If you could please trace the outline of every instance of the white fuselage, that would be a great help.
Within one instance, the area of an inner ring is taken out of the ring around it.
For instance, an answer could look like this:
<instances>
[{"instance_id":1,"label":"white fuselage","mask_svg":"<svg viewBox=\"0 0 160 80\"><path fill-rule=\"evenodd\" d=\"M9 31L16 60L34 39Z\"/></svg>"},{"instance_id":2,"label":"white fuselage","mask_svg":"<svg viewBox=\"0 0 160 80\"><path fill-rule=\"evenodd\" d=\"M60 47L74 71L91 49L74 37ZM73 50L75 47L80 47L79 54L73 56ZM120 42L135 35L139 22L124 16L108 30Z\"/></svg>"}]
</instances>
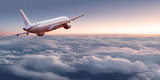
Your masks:
<instances>
[{"instance_id":1,"label":"white fuselage","mask_svg":"<svg viewBox=\"0 0 160 80\"><path fill-rule=\"evenodd\" d=\"M69 20L67 17L63 16L64 17L60 17L56 18L43 21L35 23L29 25L24 28L23 29L28 32L33 33L43 33L57 29L63 27L63 25L55 26L68 20Z\"/></svg>"}]
</instances>

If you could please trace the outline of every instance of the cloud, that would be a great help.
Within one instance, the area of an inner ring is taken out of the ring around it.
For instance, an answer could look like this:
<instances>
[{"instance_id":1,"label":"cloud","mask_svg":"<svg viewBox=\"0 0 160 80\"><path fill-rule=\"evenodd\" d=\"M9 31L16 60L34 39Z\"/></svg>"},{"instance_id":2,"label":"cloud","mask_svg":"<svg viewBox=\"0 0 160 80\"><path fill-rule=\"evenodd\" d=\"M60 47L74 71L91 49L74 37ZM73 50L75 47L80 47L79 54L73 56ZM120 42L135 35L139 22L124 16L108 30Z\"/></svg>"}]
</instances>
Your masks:
<instances>
[{"instance_id":1,"label":"cloud","mask_svg":"<svg viewBox=\"0 0 160 80\"><path fill-rule=\"evenodd\" d=\"M160 57L160 53L159 55L160 51L159 50L149 49L136 50L129 48L125 47L125 48L109 47L100 47L99 49L95 50L92 51L92 53L96 54L94 55L103 56L108 55L112 57L118 57L128 59L131 61L138 61L136 60L143 62L149 62L159 64Z\"/></svg>"},{"instance_id":2,"label":"cloud","mask_svg":"<svg viewBox=\"0 0 160 80\"><path fill-rule=\"evenodd\" d=\"M115 37L103 35L77 36L72 36L66 35L68 36L52 36L36 37L32 36L30 37L10 38L4 43L0 43L0 60L1 64L5 66L4 64L8 64L12 72L15 76L26 77L24 78L46 80L56 79L76 80L74 79L81 80L93 80L101 78L115 80L124 79L129 80L142 80L140 79L149 80L159 80L160 60L159 42L160 38L158 37ZM77 76L85 74L83 78ZM94 74L94 79L92 77ZM106 78L103 76L107 76ZM117 77L110 77L115 76ZM4 41L6 40L1 40Z\"/></svg>"},{"instance_id":3,"label":"cloud","mask_svg":"<svg viewBox=\"0 0 160 80\"><path fill-rule=\"evenodd\" d=\"M54 69L53 72L72 72L76 70L72 67L62 62L59 57L55 56L51 56L37 55L26 55L25 57L24 55L24 60L21 64L22 66L27 67L33 68L35 70L42 71L40 70L52 71L52 69Z\"/></svg>"},{"instance_id":4,"label":"cloud","mask_svg":"<svg viewBox=\"0 0 160 80\"><path fill-rule=\"evenodd\" d=\"M38 80L68 80L68 78L60 76L51 72L38 72L24 69L22 66L12 66L11 68L14 73L15 74L19 76L25 77L29 78L27 77L32 78Z\"/></svg>"},{"instance_id":5,"label":"cloud","mask_svg":"<svg viewBox=\"0 0 160 80\"><path fill-rule=\"evenodd\" d=\"M11 62L11 61L4 58L0 58L0 64L4 65L5 63L5 65L8 64L13 64L13 62Z\"/></svg>"},{"instance_id":6,"label":"cloud","mask_svg":"<svg viewBox=\"0 0 160 80\"><path fill-rule=\"evenodd\" d=\"M145 66L145 64L139 61L133 62L130 61L126 59L118 58L113 58L109 56L105 56L104 58L100 58L93 56L87 56L83 57L80 61L76 61L71 64L69 64L75 67L80 70L88 70L89 72L96 73L116 73L114 72L123 73L130 73L143 72L147 70L147 66Z\"/></svg>"}]
</instances>

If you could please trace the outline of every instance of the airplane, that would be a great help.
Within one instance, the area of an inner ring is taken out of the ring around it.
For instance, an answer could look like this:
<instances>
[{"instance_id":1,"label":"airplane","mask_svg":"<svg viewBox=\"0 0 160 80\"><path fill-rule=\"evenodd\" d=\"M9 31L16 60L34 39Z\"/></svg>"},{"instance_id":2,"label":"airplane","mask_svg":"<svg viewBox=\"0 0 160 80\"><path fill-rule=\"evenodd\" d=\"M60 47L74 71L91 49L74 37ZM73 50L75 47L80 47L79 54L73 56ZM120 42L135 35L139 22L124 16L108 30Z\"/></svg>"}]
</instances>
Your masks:
<instances>
[{"instance_id":1,"label":"airplane","mask_svg":"<svg viewBox=\"0 0 160 80\"><path fill-rule=\"evenodd\" d=\"M47 32L58 29L64 27L66 29L70 29L71 27L71 25L69 23L72 21L74 21L79 18L85 15L83 14L81 15L72 19L67 18L69 17L64 16L51 19L43 21L42 21L35 23L31 23L24 13L22 9L20 9L20 12L25 25L26 26L22 29L26 32L20 33L14 35L19 36L23 34L29 35L29 33L32 33L37 35L38 36L44 36L46 32Z\"/></svg>"}]
</instances>

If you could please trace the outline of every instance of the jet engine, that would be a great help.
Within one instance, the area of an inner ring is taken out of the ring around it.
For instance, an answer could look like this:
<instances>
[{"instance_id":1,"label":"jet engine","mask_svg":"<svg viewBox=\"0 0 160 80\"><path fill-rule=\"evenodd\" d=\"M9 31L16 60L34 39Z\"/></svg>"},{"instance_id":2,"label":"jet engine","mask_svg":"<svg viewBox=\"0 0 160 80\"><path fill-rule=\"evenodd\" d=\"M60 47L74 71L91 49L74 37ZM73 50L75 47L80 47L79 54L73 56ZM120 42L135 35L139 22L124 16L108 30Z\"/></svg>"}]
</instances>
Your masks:
<instances>
[{"instance_id":1,"label":"jet engine","mask_svg":"<svg viewBox=\"0 0 160 80\"><path fill-rule=\"evenodd\" d=\"M65 29L70 29L71 27L71 25L69 24L67 24L65 25L64 26Z\"/></svg>"},{"instance_id":2,"label":"jet engine","mask_svg":"<svg viewBox=\"0 0 160 80\"><path fill-rule=\"evenodd\" d=\"M44 32L42 33L37 33L37 36L44 36L45 33Z\"/></svg>"}]
</instances>

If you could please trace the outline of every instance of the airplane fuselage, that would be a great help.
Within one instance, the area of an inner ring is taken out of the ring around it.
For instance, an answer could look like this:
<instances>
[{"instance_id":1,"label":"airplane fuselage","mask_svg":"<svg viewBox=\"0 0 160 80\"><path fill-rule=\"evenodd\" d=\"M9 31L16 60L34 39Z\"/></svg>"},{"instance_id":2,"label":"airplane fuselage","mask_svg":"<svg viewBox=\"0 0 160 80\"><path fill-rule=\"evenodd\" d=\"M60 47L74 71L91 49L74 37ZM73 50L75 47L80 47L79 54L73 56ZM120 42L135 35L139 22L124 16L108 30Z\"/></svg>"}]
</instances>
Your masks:
<instances>
[{"instance_id":1,"label":"airplane fuselage","mask_svg":"<svg viewBox=\"0 0 160 80\"><path fill-rule=\"evenodd\" d=\"M57 26L56 25L64 22L68 20L70 20L66 17L60 17L52 19L39 22L31 24L31 25L26 26L26 28L24 28L24 30L29 32L32 33L38 33L51 31L59 28L63 27L63 25Z\"/></svg>"},{"instance_id":2,"label":"airplane fuselage","mask_svg":"<svg viewBox=\"0 0 160 80\"><path fill-rule=\"evenodd\" d=\"M46 33L44 32L47 32L58 29L59 28L64 27L66 29L70 29L71 25L69 24L70 22L75 20L83 16L84 16L84 14L79 16L72 19L68 19L70 18L64 16L60 17L47 20L38 22L36 23L31 23L22 10L21 8L20 12L25 25L26 26L22 29L27 32L16 34L18 36L22 34L24 34L28 35L29 33L33 33L39 35L37 36L42 36Z\"/></svg>"}]
</instances>

